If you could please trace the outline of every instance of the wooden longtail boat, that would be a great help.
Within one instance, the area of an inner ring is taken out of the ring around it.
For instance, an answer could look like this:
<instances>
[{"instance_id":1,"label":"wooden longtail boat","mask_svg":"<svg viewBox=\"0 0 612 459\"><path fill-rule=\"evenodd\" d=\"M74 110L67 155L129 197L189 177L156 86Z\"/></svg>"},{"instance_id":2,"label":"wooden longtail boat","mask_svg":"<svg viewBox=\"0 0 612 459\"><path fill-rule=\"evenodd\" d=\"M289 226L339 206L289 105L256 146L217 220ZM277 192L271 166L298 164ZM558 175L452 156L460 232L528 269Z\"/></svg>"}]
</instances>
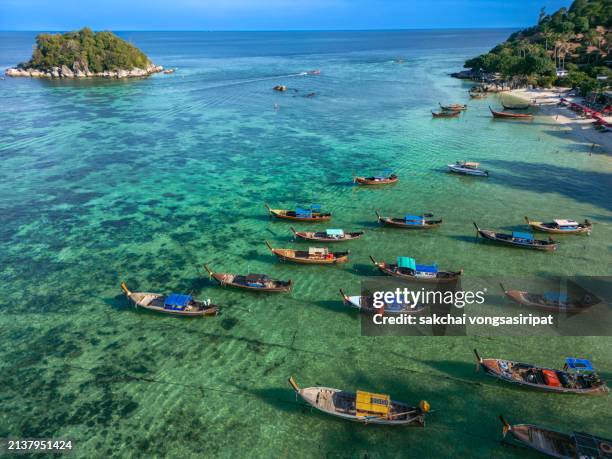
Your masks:
<instances>
[{"instance_id":1,"label":"wooden longtail boat","mask_svg":"<svg viewBox=\"0 0 612 459\"><path fill-rule=\"evenodd\" d=\"M208 266L204 264L204 266L210 277L214 279L222 286L226 286L253 291L272 292L287 292L291 291L293 285L291 280L285 281L272 279L264 274L255 274L241 275L226 273L217 273L210 270Z\"/></svg>"},{"instance_id":2,"label":"wooden longtail boat","mask_svg":"<svg viewBox=\"0 0 612 459\"><path fill-rule=\"evenodd\" d=\"M553 251L557 249L558 244L551 239L547 241L543 240L536 240L531 233L515 232L511 234L501 233L489 230L481 230L475 222L473 222L477 232L477 236L481 236L486 239L503 244L517 247L542 251Z\"/></svg>"},{"instance_id":3,"label":"wooden longtail boat","mask_svg":"<svg viewBox=\"0 0 612 459\"><path fill-rule=\"evenodd\" d=\"M511 113L494 111L489 105L489 108L494 118L504 119L525 120L529 120L529 121L533 120L534 116L531 114L527 114Z\"/></svg>"},{"instance_id":4,"label":"wooden longtail boat","mask_svg":"<svg viewBox=\"0 0 612 459\"><path fill-rule=\"evenodd\" d=\"M507 110L525 110L530 108L531 106L530 104L518 105L507 105L502 101L501 103L504 109Z\"/></svg>"},{"instance_id":5,"label":"wooden longtail boat","mask_svg":"<svg viewBox=\"0 0 612 459\"><path fill-rule=\"evenodd\" d=\"M430 411L430 406L425 400L421 401L418 406L411 406L405 403L391 400L389 395L359 391L355 393L343 391L339 389L318 386L305 388L300 388L292 376L288 381L295 393L311 406L325 413L348 420L368 424L401 425L424 427L425 423L425 414Z\"/></svg>"},{"instance_id":6,"label":"wooden longtail boat","mask_svg":"<svg viewBox=\"0 0 612 459\"><path fill-rule=\"evenodd\" d=\"M439 271L436 265L417 265L414 259L409 257L398 257L397 263L393 264L382 262L378 262L370 255L371 262L382 272L387 275L417 282L432 283L445 283L457 281L463 272L463 268L459 271Z\"/></svg>"},{"instance_id":7,"label":"wooden longtail boat","mask_svg":"<svg viewBox=\"0 0 612 459\"><path fill-rule=\"evenodd\" d=\"M604 395L610 392L606 384L595 371L589 361L585 359L568 358L563 370L544 368L533 365L500 359L484 359L480 357L476 349L473 349L478 363L477 371L481 368L489 375L503 381L534 389L550 392L595 395Z\"/></svg>"},{"instance_id":8,"label":"wooden longtail boat","mask_svg":"<svg viewBox=\"0 0 612 459\"><path fill-rule=\"evenodd\" d=\"M331 252L326 248L317 248L311 247L307 250L281 249L274 249L266 240L266 244L272 253L282 260L303 264L336 264L348 262L350 251L336 252Z\"/></svg>"},{"instance_id":9,"label":"wooden longtail boat","mask_svg":"<svg viewBox=\"0 0 612 459\"><path fill-rule=\"evenodd\" d=\"M191 295L175 294L165 295L156 293L142 292L131 292L123 281L120 286L129 300L133 302L135 306L152 311L173 315L189 317L209 316L218 314L218 307L210 303L210 300L202 301L194 299Z\"/></svg>"},{"instance_id":10,"label":"wooden longtail boat","mask_svg":"<svg viewBox=\"0 0 612 459\"><path fill-rule=\"evenodd\" d=\"M437 112L431 111L433 119L434 118L457 118L461 113L461 111L457 110L459 111L445 111Z\"/></svg>"},{"instance_id":11,"label":"wooden longtail boat","mask_svg":"<svg viewBox=\"0 0 612 459\"><path fill-rule=\"evenodd\" d=\"M554 312L580 313L588 310L593 306L601 302L599 298L591 294L585 294L579 298L556 292L547 292L542 294L516 290L505 290L503 285L500 284L505 295L513 301L521 305L542 310Z\"/></svg>"},{"instance_id":12,"label":"wooden longtail boat","mask_svg":"<svg viewBox=\"0 0 612 459\"><path fill-rule=\"evenodd\" d=\"M296 210L276 209L272 209L269 205L265 203L265 206L268 210L271 216L276 217L274 218L289 220L303 222L317 222L328 221L332 218L332 213L325 213L321 212L321 206L317 205L312 205L310 209L297 208Z\"/></svg>"},{"instance_id":13,"label":"wooden longtail boat","mask_svg":"<svg viewBox=\"0 0 612 459\"><path fill-rule=\"evenodd\" d=\"M313 241L330 243L335 242L344 242L359 239L364 233L364 231L346 232L340 229L329 229L325 231L318 232L302 231L297 231L291 226L291 230L294 234L296 238Z\"/></svg>"},{"instance_id":14,"label":"wooden longtail boat","mask_svg":"<svg viewBox=\"0 0 612 459\"><path fill-rule=\"evenodd\" d=\"M442 219L436 219L438 220L431 219L434 214L428 213L421 215L407 215L402 218L387 217L381 216L376 210L375 212L377 216L378 222L386 226L390 226L399 228L408 229L420 230L437 228L443 223Z\"/></svg>"},{"instance_id":15,"label":"wooden longtail boat","mask_svg":"<svg viewBox=\"0 0 612 459\"><path fill-rule=\"evenodd\" d=\"M439 102L440 108L444 111L463 111L467 110L468 106L467 104L453 104L447 105L445 106L440 103Z\"/></svg>"},{"instance_id":16,"label":"wooden longtail boat","mask_svg":"<svg viewBox=\"0 0 612 459\"><path fill-rule=\"evenodd\" d=\"M377 186L384 185L393 184L398 182L399 178L396 174L391 174L389 175L383 175L366 177L360 176L354 176L354 182L361 186Z\"/></svg>"},{"instance_id":17,"label":"wooden longtail boat","mask_svg":"<svg viewBox=\"0 0 612 459\"><path fill-rule=\"evenodd\" d=\"M487 97L489 95L485 92L470 92L469 94L470 98L475 99L482 99Z\"/></svg>"},{"instance_id":18,"label":"wooden longtail boat","mask_svg":"<svg viewBox=\"0 0 612 459\"><path fill-rule=\"evenodd\" d=\"M406 303L385 303L383 308L375 308L373 305L373 297L364 297L360 295L352 296L346 295L342 289L339 290L345 304L351 307L359 310L363 312L374 313L378 313L386 315L417 314L424 312L427 308L427 304L418 304L412 307L412 304Z\"/></svg>"},{"instance_id":19,"label":"wooden longtail boat","mask_svg":"<svg viewBox=\"0 0 612 459\"><path fill-rule=\"evenodd\" d=\"M530 221L528 217L524 217L527 224L534 229L539 231L557 234L590 234L592 227L592 223L587 219L582 223L573 220L557 219L553 220L553 222L546 222Z\"/></svg>"},{"instance_id":20,"label":"wooden longtail boat","mask_svg":"<svg viewBox=\"0 0 612 459\"><path fill-rule=\"evenodd\" d=\"M454 164L449 164L448 167L450 171L456 173L464 175L481 176L485 176L485 177L489 175L488 171L481 169L479 169L480 163L476 162L458 161Z\"/></svg>"},{"instance_id":21,"label":"wooden longtail boat","mask_svg":"<svg viewBox=\"0 0 612 459\"><path fill-rule=\"evenodd\" d=\"M575 432L570 434L563 433L535 425L529 424L521 424L511 425L500 415L500 419L503 425L503 434L504 438L509 433L514 440L545 455L559 459L608 459L612 458L612 440L599 437L586 433Z\"/></svg>"}]
</instances>

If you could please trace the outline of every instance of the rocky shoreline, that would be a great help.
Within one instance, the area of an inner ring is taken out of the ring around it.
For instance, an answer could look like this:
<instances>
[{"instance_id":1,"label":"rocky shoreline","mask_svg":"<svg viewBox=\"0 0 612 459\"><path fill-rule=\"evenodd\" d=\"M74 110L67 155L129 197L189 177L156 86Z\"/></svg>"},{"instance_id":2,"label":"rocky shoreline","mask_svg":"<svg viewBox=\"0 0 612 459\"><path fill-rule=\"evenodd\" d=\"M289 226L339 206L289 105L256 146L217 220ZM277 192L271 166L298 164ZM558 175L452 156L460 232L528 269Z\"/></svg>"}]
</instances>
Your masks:
<instances>
[{"instance_id":1,"label":"rocky shoreline","mask_svg":"<svg viewBox=\"0 0 612 459\"><path fill-rule=\"evenodd\" d=\"M163 66L157 66L152 64L145 68L122 69L100 72L91 72L87 66L82 66L75 62L72 69L65 65L44 70L29 68L10 68L5 71L5 75L11 77L27 77L56 79L87 78L96 77L120 79L129 78L146 77L152 74L161 72L164 70Z\"/></svg>"}]
</instances>

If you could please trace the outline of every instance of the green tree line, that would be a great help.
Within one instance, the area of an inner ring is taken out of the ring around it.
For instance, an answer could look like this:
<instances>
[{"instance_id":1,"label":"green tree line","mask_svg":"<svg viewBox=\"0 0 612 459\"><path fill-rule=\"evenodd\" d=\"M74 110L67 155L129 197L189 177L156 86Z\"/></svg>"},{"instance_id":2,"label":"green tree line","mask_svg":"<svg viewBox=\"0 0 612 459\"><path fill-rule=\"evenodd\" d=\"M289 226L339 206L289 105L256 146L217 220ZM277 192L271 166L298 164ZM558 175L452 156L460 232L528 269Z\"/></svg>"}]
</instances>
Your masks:
<instances>
[{"instance_id":1,"label":"green tree line","mask_svg":"<svg viewBox=\"0 0 612 459\"><path fill-rule=\"evenodd\" d=\"M59 67L65 65L72 69L79 67L82 71L86 67L93 72L100 72L121 69L144 68L151 64L146 55L133 45L107 31L95 32L87 27L77 31L60 34L41 34L36 37L36 45L31 59L27 62L20 64L21 68L32 68L40 70L47 70L53 67Z\"/></svg>"},{"instance_id":2,"label":"green tree line","mask_svg":"<svg viewBox=\"0 0 612 459\"><path fill-rule=\"evenodd\" d=\"M542 8L537 25L514 33L503 43L498 45L489 52L466 61L464 67L494 73L501 73L505 79L519 78L530 84L547 87L552 85L578 87L585 93L595 90L603 89L612 79L612 58L610 54L612 47L612 0L575 0L569 9L562 8L549 16ZM557 76L557 69L567 70L568 76ZM608 77L608 81L604 79L597 80L598 76Z\"/></svg>"}]
</instances>

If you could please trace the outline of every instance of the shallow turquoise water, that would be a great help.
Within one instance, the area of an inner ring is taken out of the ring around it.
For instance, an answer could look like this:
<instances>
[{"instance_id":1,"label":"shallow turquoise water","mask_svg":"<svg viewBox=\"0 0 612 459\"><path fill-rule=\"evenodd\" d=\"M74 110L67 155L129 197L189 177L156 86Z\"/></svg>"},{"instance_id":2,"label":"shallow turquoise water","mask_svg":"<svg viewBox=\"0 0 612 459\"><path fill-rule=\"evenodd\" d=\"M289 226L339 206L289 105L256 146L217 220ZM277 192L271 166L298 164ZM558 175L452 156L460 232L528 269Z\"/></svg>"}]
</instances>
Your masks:
<instances>
[{"instance_id":1,"label":"shallow turquoise water","mask_svg":"<svg viewBox=\"0 0 612 459\"><path fill-rule=\"evenodd\" d=\"M76 438L81 455L185 455L280 457L392 457L412 454L433 457L523 457L524 451L501 447L497 415L504 412L511 421L542 423L561 430L582 430L610 436L610 398L563 397L517 390L473 373L472 349L477 346L482 354L556 366L570 353L588 357L612 380L611 338L361 338L358 315L342 307L337 289L356 292L364 275L373 274L367 255L388 259L401 254L452 269L463 267L468 276L546 274L609 275L612 228L611 157L572 141L561 129L539 117L529 125L491 121L487 106L497 100L468 101L470 108L459 120L432 120L428 112L440 102L466 103L469 84L447 77L465 59L504 39L508 31L433 31L425 32L294 33L123 33L158 63L179 71L139 81L54 82L18 79L0 80L0 100L5 112L0 127L0 214L0 279L5 287L0 306L2 409L0 436L66 436ZM427 399L435 410L423 431L348 424L297 405L285 379L293 373L301 384L382 391L407 402ZM262 202L283 207L318 201L335 213L333 226L368 230L362 241L351 243L351 263L333 268L281 265L266 251L264 239L278 247L294 245L287 224L268 220ZM553 256L474 243L473 221L490 228L520 227L524 214L538 220L558 217L589 218L597 222L592 237L566 238ZM192 292L220 304L224 314L214 319L185 321L133 311L119 293L121 279L136 290ZM201 266L206 262L218 271L261 272L296 281L293 294L272 297L225 290L210 283ZM375 227L374 209L393 214L409 211L433 211L446 222L437 232L410 234ZM0 64L6 67L28 57L33 34L1 33ZM378 190L356 189L351 182L352 172L375 172L390 167L402 177L396 186ZM480 161L492 174L486 181L445 174L446 164L461 158ZM270 88L283 83L291 90L281 95ZM299 74L310 69L322 69L319 76Z\"/></svg>"}]
</instances>

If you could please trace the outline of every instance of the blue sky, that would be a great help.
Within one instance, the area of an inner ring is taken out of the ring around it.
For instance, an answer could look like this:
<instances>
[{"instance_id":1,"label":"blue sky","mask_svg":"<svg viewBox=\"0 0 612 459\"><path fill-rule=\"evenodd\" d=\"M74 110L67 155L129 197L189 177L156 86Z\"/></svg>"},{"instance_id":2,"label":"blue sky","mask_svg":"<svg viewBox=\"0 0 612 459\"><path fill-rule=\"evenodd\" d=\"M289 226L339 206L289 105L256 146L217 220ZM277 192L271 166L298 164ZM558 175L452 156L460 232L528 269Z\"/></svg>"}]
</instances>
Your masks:
<instances>
[{"instance_id":1,"label":"blue sky","mask_svg":"<svg viewBox=\"0 0 612 459\"><path fill-rule=\"evenodd\" d=\"M458 28L481 27L520 27L534 24L543 5L549 13L571 4L570 0L205 0L0 0L0 30L72 30L86 25L96 29L125 30L234 30L349 29Z\"/></svg>"}]
</instances>

